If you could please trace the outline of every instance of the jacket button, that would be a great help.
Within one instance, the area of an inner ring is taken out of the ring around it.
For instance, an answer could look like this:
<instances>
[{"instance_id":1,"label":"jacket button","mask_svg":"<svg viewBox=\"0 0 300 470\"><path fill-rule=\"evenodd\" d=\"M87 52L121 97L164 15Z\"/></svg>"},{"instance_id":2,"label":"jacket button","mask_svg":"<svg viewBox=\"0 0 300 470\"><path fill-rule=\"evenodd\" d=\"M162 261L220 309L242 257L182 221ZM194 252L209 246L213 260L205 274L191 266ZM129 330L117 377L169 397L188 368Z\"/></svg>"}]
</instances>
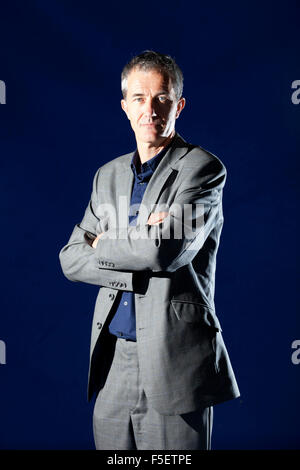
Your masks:
<instances>
[{"instance_id":1,"label":"jacket button","mask_svg":"<svg viewBox=\"0 0 300 470\"><path fill-rule=\"evenodd\" d=\"M109 297L112 301L115 297L115 295L111 293L110 292Z\"/></svg>"}]
</instances>

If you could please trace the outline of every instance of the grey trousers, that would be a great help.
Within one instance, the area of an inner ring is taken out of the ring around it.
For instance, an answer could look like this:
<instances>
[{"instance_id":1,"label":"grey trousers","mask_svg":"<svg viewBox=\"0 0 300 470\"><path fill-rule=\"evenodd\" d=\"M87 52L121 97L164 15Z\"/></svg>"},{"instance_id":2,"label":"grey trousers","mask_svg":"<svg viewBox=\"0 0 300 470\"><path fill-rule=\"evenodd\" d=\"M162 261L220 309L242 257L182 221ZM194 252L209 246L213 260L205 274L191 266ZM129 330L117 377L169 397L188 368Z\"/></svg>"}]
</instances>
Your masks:
<instances>
[{"instance_id":1,"label":"grey trousers","mask_svg":"<svg viewBox=\"0 0 300 470\"><path fill-rule=\"evenodd\" d=\"M202 408L193 412L174 416L162 415L148 405L148 401L141 384L136 342L117 338L112 363L104 387L100 390L95 403L93 417L93 427L96 450L209 450L211 446L211 437L213 417L213 407Z\"/></svg>"}]
</instances>

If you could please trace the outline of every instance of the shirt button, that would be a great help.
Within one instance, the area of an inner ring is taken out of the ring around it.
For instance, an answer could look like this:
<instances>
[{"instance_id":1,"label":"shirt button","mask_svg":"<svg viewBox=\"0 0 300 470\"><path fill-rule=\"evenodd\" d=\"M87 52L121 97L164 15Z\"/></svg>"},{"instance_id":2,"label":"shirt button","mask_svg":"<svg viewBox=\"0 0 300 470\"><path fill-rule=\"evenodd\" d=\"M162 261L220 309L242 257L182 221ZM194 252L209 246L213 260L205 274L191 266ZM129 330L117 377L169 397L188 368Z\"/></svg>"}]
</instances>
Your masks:
<instances>
[{"instance_id":1,"label":"shirt button","mask_svg":"<svg viewBox=\"0 0 300 470\"><path fill-rule=\"evenodd\" d=\"M110 292L109 297L112 301L115 297L115 295L111 293Z\"/></svg>"},{"instance_id":2,"label":"shirt button","mask_svg":"<svg viewBox=\"0 0 300 470\"><path fill-rule=\"evenodd\" d=\"M124 301L124 305L127 306L128 304L128 302L126 301Z\"/></svg>"}]
</instances>

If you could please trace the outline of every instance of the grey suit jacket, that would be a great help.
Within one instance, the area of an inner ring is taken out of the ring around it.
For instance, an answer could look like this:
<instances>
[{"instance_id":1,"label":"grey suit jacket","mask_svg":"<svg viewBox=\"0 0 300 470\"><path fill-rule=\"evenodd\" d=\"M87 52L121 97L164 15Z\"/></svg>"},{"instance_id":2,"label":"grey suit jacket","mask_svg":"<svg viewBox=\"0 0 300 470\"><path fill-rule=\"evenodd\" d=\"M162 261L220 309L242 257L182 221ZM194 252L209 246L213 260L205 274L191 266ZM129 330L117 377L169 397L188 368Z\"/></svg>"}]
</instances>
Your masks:
<instances>
[{"instance_id":1,"label":"grey suit jacket","mask_svg":"<svg viewBox=\"0 0 300 470\"><path fill-rule=\"evenodd\" d=\"M189 144L176 133L173 143L159 164L146 189L136 226L128 226L128 213L133 182L133 175L130 165L133 153L118 157L99 168L94 178L92 194L81 223L76 225L67 244L60 252L60 260L63 272L68 279L101 286L96 300L91 337L88 395L89 399L103 387L110 365L109 358L113 345L107 327L121 292L125 290L135 292L137 348L143 386L150 404L161 414L172 415L191 412L202 406L207 406L238 397L239 391L222 335L220 323L215 311L214 299L216 256L223 223L222 192L226 177L226 169L218 158L200 147ZM147 225L149 213L167 209L169 216L159 225ZM96 249L92 248L89 239L104 231ZM184 218L183 209L188 209Z\"/></svg>"}]
</instances>

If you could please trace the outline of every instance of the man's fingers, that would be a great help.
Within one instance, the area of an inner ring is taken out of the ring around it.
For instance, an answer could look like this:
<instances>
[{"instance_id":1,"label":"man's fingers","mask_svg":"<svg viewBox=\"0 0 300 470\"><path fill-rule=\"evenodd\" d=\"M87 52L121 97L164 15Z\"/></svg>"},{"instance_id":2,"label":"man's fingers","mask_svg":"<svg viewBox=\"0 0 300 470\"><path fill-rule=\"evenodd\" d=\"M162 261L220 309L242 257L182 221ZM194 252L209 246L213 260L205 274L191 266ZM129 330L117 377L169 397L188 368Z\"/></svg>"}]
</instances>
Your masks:
<instances>
[{"instance_id":1,"label":"man's fingers","mask_svg":"<svg viewBox=\"0 0 300 470\"><path fill-rule=\"evenodd\" d=\"M162 222L164 218L168 216L168 212L160 212L156 213L152 213L149 218L147 223L150 225L156 225Z\"/></svg>"},{"instance_id":2,"label":"man's fingers","mask_svg":"<svg viewBox=\"0 0 300 470\"><path fill-rule=\"evenodd\" d=\"M98 239L99 241L100 237L105 233L103 232L99 234L98 235L94 240L92 244L92 247L95 248L97 247Z\"/></svg>"}]
</instances>

